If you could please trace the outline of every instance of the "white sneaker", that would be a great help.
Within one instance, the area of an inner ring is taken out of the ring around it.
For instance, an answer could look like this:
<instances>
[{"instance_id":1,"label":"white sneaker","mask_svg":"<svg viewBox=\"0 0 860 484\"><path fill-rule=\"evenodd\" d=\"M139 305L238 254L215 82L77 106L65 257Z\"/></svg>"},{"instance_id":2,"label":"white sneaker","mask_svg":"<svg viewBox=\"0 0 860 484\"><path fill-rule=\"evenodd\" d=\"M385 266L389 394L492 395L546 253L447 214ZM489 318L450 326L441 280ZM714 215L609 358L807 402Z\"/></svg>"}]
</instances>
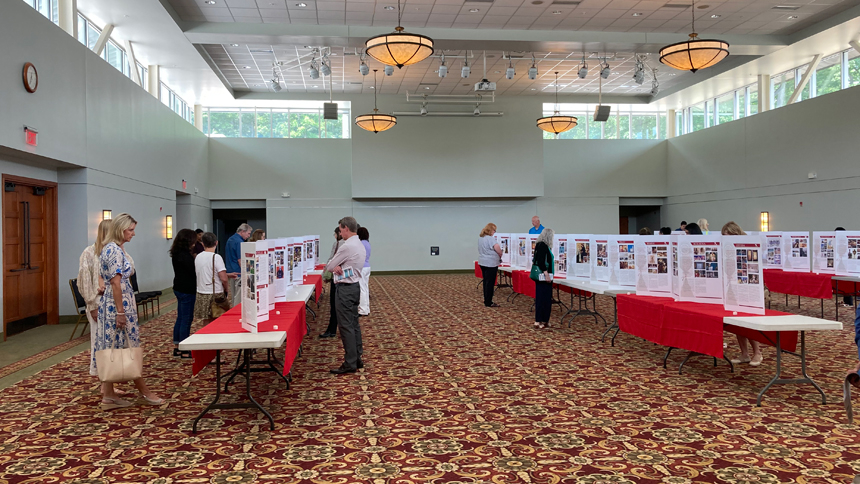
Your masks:
<instances>
[{"instance_id":1,"label":"white sneaker","mask_svg":"<svg viewBox=\"0 0 860 484\"><path fill-rule=\"evenodd\" d=\"M749 357L740 357L742 358L738 358L732 359L730 360L732 364L735 364L748 363L751 361Z\"/></svg>"},{"instance_id":2,"label":"white sneaker","mask_svg":"<svg viewBox=\"0 0 860 484\"><path fill-rule=\"evenodd\" d=\"M762 363L763 359L763 355L759 354L758 355L754 355L752 359L750 361L750 366L758 366Z\"/></svg>"}]
</instances>

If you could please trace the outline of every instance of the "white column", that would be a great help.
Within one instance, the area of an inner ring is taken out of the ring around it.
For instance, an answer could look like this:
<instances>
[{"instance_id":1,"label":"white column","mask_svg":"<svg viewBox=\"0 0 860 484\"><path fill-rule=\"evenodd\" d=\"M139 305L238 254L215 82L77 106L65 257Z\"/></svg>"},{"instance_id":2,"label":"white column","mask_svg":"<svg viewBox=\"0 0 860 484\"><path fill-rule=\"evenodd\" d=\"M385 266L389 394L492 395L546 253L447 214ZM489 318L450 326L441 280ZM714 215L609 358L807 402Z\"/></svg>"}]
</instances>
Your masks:
<instances>
[{"instance_id":1,"label":"white column","mask_svg":"<svg viewBox=\"0 0 860 484\"><path fill-rule=\"evenodd\" d=\"M132 43L129 39L126 43L126 51L128 58L129 64L131 68L132 80L141 87L142 85L142 80L140 77L140 73L137 67L137 62Z\"/></svg>"},{"instance_id":2,"label":"white column","mask_svg":"<svg viewBox=\"0 0 860 484\"><path fill-rule=\"evenodd\" d=\"M150 94L152 94L156 99L160 99L160 65L147 65L147 88Z\"/></svg>"},{"instance_id":3,"label":"white column","mask_svg":"<svg viewBox=\"0 0 860 484\"><path fill-rule=\"evenodd\" d=\"M666 114L667 120L667 124L666 131L667 139L676 137L676 113L675 109L669 109Z\"/></svg>"},{"instance_id":4,"label":"white column","mask_svg":"<svg viewBox=\"0 0 860 484\"><path fill-rule=\"evenodd\" d=\"M194 124L196 128L202 132L203 131L202 108L201 104L194 104Z\"/></svg>"},{"instance_id":5,"label":"white column","mask_svg":"<svg viewBox=\"0 0 860 484\"><path fill-rule=\"evenodd\" d=\"M58 0L59 26L71 36L77 39L77 0Z\"/></svg>"},{"instance_id":6,"label":"white column","mask_svg":"<svg viewBox=\"0 0 860 484\"><path fill-rule=\"evenodd\" d=\"M817 54L807 67L807 69L788 101L787 104L794 104L800 96L803 90L822 59L822 54Z\"/></svg>"},{"instance_id":7,"label":"white column","mask_svg":"<svg viewBox=\"0 0 860 484\"><path fill-rule=\"evenodd\" d=\"M766 74L760 74L758 77L758 111L759 113L771 110L771 76Z\"/></svg>"},{"instance_id":8,"label":"white column","mask_svg":"<svg viewBox=\"0 0 860 484\"><path fill-rule=\"evenodd\" d=\"M101 56L104 49L109 39L113 29L115 25L111 24L104 25L104 27L93 49L93 50L97 55Z\"/></svg>"}]
</instances>

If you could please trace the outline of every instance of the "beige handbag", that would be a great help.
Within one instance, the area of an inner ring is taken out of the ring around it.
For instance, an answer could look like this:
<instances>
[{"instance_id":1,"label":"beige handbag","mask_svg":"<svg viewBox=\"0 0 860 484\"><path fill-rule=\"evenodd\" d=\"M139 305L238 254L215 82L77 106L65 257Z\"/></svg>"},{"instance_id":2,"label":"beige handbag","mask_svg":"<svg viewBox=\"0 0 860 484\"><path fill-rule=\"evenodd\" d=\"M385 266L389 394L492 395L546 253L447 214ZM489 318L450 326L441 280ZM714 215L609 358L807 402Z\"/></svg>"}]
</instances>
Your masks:
<instances>
[{"instance_id":1,"label":"beige handbag","mask_svg":"<svg viewBox=\"0 0 860 484\"><path fill-rule=\"evenodd\" d=\"M95 354L99 380L106 383L112 383L123 382L137 379L142 377L142 360L143 352L141 347L134 348L120 348L100 350ZM128 335L123 331L126 336L126 340L128 340Z\"/></svg>"}]
</instances>

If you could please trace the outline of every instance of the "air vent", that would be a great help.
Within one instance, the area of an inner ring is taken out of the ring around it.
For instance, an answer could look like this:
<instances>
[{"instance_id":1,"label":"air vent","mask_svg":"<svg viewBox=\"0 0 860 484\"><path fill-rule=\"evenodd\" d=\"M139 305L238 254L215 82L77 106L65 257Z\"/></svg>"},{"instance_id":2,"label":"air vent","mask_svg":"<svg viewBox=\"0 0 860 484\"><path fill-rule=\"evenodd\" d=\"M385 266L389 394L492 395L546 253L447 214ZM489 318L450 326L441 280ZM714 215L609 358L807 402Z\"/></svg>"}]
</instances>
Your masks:
<instances>
[{"instance_id":1,"label":"air vent","mask_svg":"<svg viewBox=\"0 0 860 484\"><path fill-rule=\"evenodd\" d=\"M494 0L466 0L466 3L493 3Z\"/></svg>"},{"instance_id":2,"label":"air vent","mask_svg":"<svg viewBox=\"0 0 860 484\"><path fill-rule=\"evenodd\" d=\"M566 0L557 0L552 2L552 5L559 5L576 6L582 3L580 2L582 1Z\"/></svg>"},{"instance_id":3,"label":"air vent","mask_svg":"<svg viewBox=\"0 0 860 484\"><path fill-rule=\"evenodd\" d=\"M686 9L690 8L690 5L686 4L678 4L668 3L663 6L663 8L680 9Z\"/></svg>"},{"instance_id":4,"label":"air vent","mask_svg":"<svg viewBox=\"0 0 860 484\"><path fill-rule=\"evenodd\" d=\"M269 49L270 50L262 49L251 49L248 51L252 54L273 54L273 50Z\"/></svg>"},{"instance_id":5,"label":"air vent","mask_svg":"<svg viewBox=\"0 0 860 484\"><path fill-rule=\"evenodd\" d=\"M419 83L419 87L426 87L424 86L430 87L437 86L440 84L436 83Z\"/></svg>"},{"instance_id":6,"label":"air vent","mask_svg":"<svg viewBox=\"0 0 860 484\"><path fill-rule=\"evenodd\" d=\"M795 11L800 9L801 7L800 6L786 5L777 5L771 8L774 10L783 11Z\"/></svg>"}]
</instances>

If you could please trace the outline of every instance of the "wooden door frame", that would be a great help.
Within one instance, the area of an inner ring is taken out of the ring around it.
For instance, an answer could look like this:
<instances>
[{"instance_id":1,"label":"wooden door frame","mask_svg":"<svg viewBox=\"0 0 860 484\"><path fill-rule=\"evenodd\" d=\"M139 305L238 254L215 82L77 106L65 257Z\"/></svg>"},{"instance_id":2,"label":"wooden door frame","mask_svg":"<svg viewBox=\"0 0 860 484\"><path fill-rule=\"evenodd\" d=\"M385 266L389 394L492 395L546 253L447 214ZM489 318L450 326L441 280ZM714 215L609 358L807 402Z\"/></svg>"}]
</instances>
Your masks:
<instances>
[{"instance_id":1,"label":"wooden door frame","mask_svg":"<svg viewBox=\"0 0 860 484\"><path fill-rule=\"evenodd\" d=\"M52 188L44 195L49 198L48 205L51 211L48 222L48 232L46 236L49 246L47 250L48 266L46 271L47 277L47 324L59 324L59 257L58 234L58 183L54 182L6 174L1 174L4 187L6 182L11 182L19 185ZM3 335L5 340L7 335L5 317L4 313L3 322ZM0 208L5 214L5 198L4 196ZM4 287L6 282L6 275L4 272L3 277ZM5 314L5 302L3 306Z\"/></svg>"}]
</instances>

